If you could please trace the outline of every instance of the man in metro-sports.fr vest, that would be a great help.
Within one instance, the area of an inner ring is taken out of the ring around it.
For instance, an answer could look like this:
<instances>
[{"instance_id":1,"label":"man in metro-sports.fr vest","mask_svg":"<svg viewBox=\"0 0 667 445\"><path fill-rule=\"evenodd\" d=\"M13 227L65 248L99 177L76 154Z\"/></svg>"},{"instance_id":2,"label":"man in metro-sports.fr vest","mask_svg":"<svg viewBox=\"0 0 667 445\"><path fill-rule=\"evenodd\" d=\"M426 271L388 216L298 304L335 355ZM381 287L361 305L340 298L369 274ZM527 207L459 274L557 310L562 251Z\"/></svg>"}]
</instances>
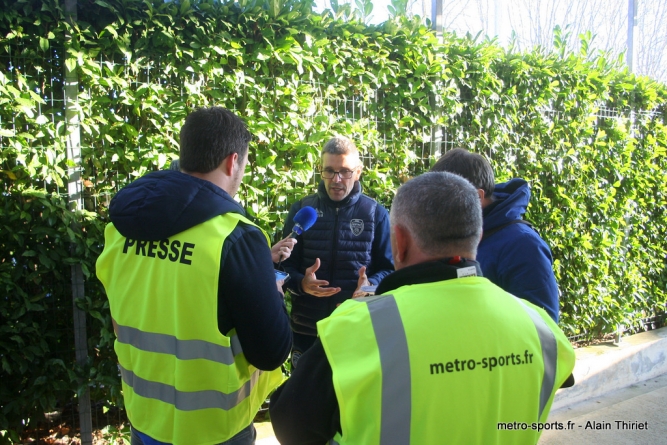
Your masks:
<instances>
[{"instance_id":1,"label":"man in metro-sports.fr vest","mask_svg":"<svg viewBox=\"0 0 667 445\"><path fill-rule=\"evenodd\" d=\"M350 300L341 305L331 316L318 323L319 338L313 347L301 357L301 362L288 381L271 396L270 413L276 437L283 443L296 445L319 441L340 444L535 444L540 436L540 422L546 421L555 391L568 380L574 365L574 352L566 337L543 310L510 295L481 276L479 265L474 260L482 223L481 208L476 190L464 179L450 173L429 173L410 180L399 189L391 209L392 249L396 271L385 278L378 287L376 296ZM527 424L526 430L513 427Z\"/></svg>"}]
</instances>

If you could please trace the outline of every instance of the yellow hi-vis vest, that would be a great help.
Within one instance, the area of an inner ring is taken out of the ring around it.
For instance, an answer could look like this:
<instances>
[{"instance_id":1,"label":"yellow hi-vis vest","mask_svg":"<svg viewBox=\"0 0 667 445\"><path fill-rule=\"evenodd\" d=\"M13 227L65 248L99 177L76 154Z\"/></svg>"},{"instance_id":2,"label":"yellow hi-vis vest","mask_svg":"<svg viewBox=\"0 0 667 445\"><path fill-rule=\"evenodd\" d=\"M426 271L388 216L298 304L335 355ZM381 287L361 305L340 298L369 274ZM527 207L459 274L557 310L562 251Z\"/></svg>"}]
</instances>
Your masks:
<instances>
[{"instance_id":1,"label":"yellow hi-vis vest","mask_svg":"<svg viewBox=\"0 0 667 445\"><path fill-rule=\"evenodd\" d=\"M399 287L390 294L346 301L328 318L318 322L318 332L333 373L333 383L339 407L342 432L330 441L334 444L380 445L433 444L536 444L540 434L539 422L545 422L555 393L572 371L575 359L574 352L567 338L543 310L512 296L482 277L467 277L437 282Z\"/></svg>"},{"instance_id":2,"label":"yellow hi-vis vest","mask_svg":"<svg viewBox=\"0 0 667 445\"><path fill-rule=\"evenodd\" d=\"M111 314L117 325L116 353L119 359L126 412L133 427L159 441L175 444L216 444L227 440L249 425L267 396L283 380L280 369L270 372L260 371L247 362L234 329L224 336L218 329L218 287L222 247L225 239L241 221L253 224L241 215L228 212L164 240L153 242L138 241L124 238L111 223L105 228L105 248L97 262L97 274L107 292ZM251 279L252 271L248 271L249 275L240 279Z\"/></svg>"}]
</instances>

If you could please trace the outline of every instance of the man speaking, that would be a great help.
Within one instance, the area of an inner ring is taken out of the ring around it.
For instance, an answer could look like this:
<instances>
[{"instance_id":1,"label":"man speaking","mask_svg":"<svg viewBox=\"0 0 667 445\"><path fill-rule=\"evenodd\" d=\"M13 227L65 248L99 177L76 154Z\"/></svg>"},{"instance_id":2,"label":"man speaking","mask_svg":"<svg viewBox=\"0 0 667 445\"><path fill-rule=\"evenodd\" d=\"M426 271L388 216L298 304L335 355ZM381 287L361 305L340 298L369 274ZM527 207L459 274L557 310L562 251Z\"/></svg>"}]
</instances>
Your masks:
<instances>
[{"instance_id":1,"label":"man speaking","mask_svg":"<svg viewBox=\"0 0 667 445\"><path fill-rule=\"evenodd\" d=\"M544 310L511 295L481 276L475 256L482 229L482 212L478 192L467 180L450 173L427 173L409 181L399 188L390 210L391 246L396 271L382 280L374 296L348 300L317 325L319 337L312 348L302 355L300 364L287 382L271 396L270 413L275 433L280 443L293 445L321 443L377 445L382 444L536 444L541 426L546 421L555 392L566 380L574 367L574 352L566 337ZM527 429L498 428L509 425L527 425Z\"/></svg>"}]
</instances>

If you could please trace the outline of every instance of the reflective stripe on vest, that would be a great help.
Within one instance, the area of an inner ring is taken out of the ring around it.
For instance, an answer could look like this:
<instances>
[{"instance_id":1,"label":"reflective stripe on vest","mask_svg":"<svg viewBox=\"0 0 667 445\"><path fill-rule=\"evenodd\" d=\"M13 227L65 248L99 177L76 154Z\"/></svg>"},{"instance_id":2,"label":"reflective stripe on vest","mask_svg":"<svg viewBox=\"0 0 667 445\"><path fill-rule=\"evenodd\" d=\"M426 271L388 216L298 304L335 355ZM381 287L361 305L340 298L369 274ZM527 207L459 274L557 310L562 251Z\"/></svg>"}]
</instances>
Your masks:
<instances>
[{"instance_id":1,"label":"reflective stripe on vest","mask_svg":"<svg viewBox=\"0 0 667 445\"><path fill-rule=\"evenodd\" d=\"M378 343L382 372L382 407L380 444L406 444L410 442L411 406L411 376L407 340L403 324L394 296L389 295L368 305L371 321ZM383 316L379 316L378 311L386 311Z\"/></svg>"},{"instance_id":2,"label":"reflective stripe on vest","mask_svg":"<svg viewBox=\"0 0 667 445\"><path fill-rule=\"evenodd\" d=\"M117 325L117 337L119 342L125 343L144 351L161 353L174 355L179 359L183 360L204 359L227 365L233 364L235 356L243 352L237 335L234 335L231 339L231 347L224 346L202 340L180 340L172 335L144 332L132 327Z\"/></svg>"},{"instance_id":3,"label":"reflective stripe on vest","mask_svg":"<svg viewBox=\"0 0 667 445\"><path fill-rule=\"evenodd\" d=\"M411 427L411 379L409 355L404 325L394 295L383 295L357 299L357 301L367 303L374 333L378 343L382 374L382 400L380 420L380 445L409 444ZM554 334L535 310L521 303L536 328L541 346L544 370L540 395L538 419L540 419L553 391L555 382L558 350ZM332 445L339 445L333 438L328 442Z\"/></svg>"},{"instance_id":4,"label":"reflective stripe on vest","mask_svg":"<svg viewBox=\"0 0 667 445\"><path fill-rule=\"evenodd\" d=\"M533 309L522 303L520 304L528 314L535 325L540 342L544 367L544 373L540 395L538 419L541 419L544 410L551 396L552 391L554 387L556 377L558 348L554 334L537 312Z\"/></svg>"},{"instance_id":5,"label":"reflective stripe on vest","mask_svg":"<svg viewBox=\"0 0 667 445\"><path fill-rule=\"evenodd\" d=\"M123 381L132 388L135 393L143 397L155 399L174 405L175 408L184 411L192 411L213 408L222 409L226 411L232 409L238 405L250 395L251 391L258 381L262 371L256 370L240 389L232 393L228 394L219 391L211 390L188 392L178 390L172 386L157 382L149 381L136 376L132 371L127 370L119 365Z\"/></svg>"}]
</instances>

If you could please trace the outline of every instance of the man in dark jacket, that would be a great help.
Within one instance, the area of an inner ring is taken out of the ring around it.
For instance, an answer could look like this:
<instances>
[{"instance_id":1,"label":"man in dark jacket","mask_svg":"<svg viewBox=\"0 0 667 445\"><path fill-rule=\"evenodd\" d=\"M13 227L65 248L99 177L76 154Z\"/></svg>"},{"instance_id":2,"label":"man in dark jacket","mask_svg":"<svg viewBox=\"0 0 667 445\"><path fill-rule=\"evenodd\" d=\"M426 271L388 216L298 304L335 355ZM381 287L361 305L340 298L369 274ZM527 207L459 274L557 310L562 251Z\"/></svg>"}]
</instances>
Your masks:
<instances>
[{"instance_id":1,"label":"man in dark jacket","mask_svg":"<svg viewBox=\"0 0 667 445\"><path fill-rule=\"evenodd\" d=\"M376 285L393 270L389 232L389 220L387 210L373 199L363 194L359 180L363 166L356 145L348 138L337 136L328 141L323 147L321 162L321 181L316 194L310 195L292 205L284 229L284 235L288 236L294 225L294 216L302 207L310 206L316 209L318 217L314 225L297 238L298 242L289 258L282 264L291 277L287 284L292 296L291 322L294 342L292 360L294 367L301 354L313 344L317 336L316 323L331 314L338 305L351 297L365 285Z\"/></svg>"},{"instance_id":2,"label":"man in dark jacket","mask_svg":"<svg viewBox=\"0 0 667 445\"><path fill-rule=\"evenodd\" d=\"M105 230L105 248L97 263L97 274L106 289L117 337L115 348L121 369L125 402L132 429L132 445L164 442L176 444L233 443L237 445L254 443L255 431L251 421L267 395L283 380L280 368L291 351L291 330L281 291L276 282L268 241L264 233L246 218L244 210L233 198L241 183L248 157L248 146L251 136L242 120L226 109L214 107L195 111L188 116L180 134L180 171L171 170L149 173L121 190L112 200L109 211L111 222Z\"/></svg>"},{"instance_id":3,"label":"man in dark jacket","mask_svg":"<svg viewBox=\"0 0 667 445\"><path fill-rule=\"evenodd\" d=\"M522 219L530 200L530 187L524 179L513 179L504 183L496 184L491 164L482 156L457 147L449 151L438 160L431 170L455 173L467 179L477 188L481 199L483 211L483 236L478 248L477 258L481 265L483 276L513 295L526 300L542 308L557 322L559 317L559 292L552 267L553 259L549 246L530 225Z\"/></svg>"}]
</instances>

